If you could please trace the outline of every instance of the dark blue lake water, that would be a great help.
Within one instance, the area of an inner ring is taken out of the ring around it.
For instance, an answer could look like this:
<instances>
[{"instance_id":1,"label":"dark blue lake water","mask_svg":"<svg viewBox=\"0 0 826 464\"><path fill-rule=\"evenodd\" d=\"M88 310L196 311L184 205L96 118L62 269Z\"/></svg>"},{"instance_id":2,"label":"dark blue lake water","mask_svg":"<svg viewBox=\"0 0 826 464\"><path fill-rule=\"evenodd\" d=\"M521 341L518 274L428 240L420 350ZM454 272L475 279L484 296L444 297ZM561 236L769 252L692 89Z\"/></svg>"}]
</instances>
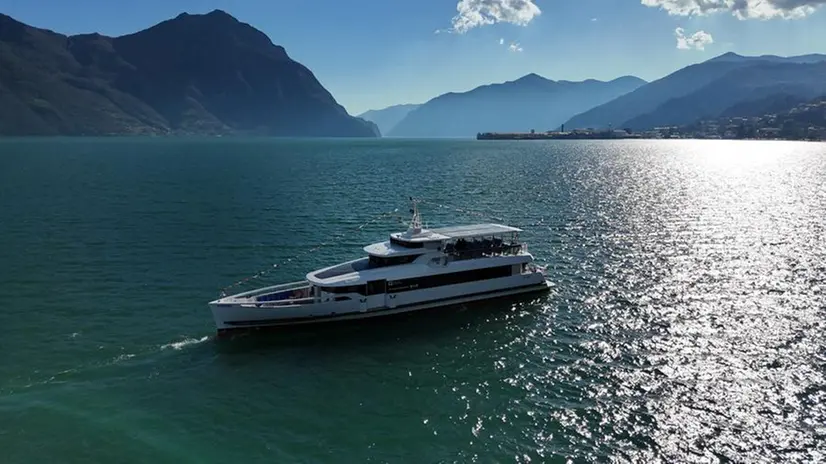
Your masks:
<instances>
[{"instance_id":1,"label":"dark blue lake water","mask_svg":"<svg viewBox=\"0 0 826 464\"><path fill-rule=\"evenodd\" d=\"M0 141L0 424L2 462L566 462L636 461L645 462L815 462L826 458L826 147L813 143L701 141L544 142L271 140L266 139L8 139ZM267 268L272 271L260 284L301 278L308 270L361 255L361 247L405 227L390 215L355 233L356 227L396 207L406 216L408 195L423 198L422 215L431 226L501 220L524 229L522 237L556 286L549 295L459 307L367 323L216 341L208 303L225 286ZM440 202L482 214L439 208ZM334 236L334 245L305 253Z\"/></svg>"}]
</instances>

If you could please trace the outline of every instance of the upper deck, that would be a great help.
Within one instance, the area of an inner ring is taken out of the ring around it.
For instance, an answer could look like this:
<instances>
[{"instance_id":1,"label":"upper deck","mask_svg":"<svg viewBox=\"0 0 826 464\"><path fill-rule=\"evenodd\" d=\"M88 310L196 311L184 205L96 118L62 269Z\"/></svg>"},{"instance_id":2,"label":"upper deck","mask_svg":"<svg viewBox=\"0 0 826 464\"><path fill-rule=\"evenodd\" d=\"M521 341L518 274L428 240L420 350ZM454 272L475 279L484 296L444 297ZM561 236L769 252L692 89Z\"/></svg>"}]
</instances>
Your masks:
<instances>
[{"instance_id":1,"label":"upper deck","mask_svg":"<svg viewBox=\"0 0 826 464\"><path fill-rule=\"evenodd\" d=\"M498 224L488 223L486 224L465 225L430 229L411 229L405 232L391 233L389 241L375 243L364 247L364 251L370 255L383 257L417 255L430 250L441 250L441 243L462 240L471 240L477 238L487 238L522 232L519 228Z\"/></svg>"},{"instance_id":2,"label":"upper deck","mask_svg":"<svg viewBox=\"0 0 826 464\"><path fill-rule=\"evenodd\" d=\"M423 228L415 200L412 211L413 218L407 231L390 234L390 240L371 244L364 247L368 257L333 266L307 274L307 280L316 285L335 286L363 281L370 275L376 274L383 275L410 272L410 267L400 265L435 261L445 264L449 261L455 261L493 257L516 256L525 251L524 247L519 244L515 235L523 230L518 228L494 223L473 224L429 229ZM506 241L507 234L513 236L510 241ZM413 266L420 270L421 266Z\"/></svg>"}]
</instances>

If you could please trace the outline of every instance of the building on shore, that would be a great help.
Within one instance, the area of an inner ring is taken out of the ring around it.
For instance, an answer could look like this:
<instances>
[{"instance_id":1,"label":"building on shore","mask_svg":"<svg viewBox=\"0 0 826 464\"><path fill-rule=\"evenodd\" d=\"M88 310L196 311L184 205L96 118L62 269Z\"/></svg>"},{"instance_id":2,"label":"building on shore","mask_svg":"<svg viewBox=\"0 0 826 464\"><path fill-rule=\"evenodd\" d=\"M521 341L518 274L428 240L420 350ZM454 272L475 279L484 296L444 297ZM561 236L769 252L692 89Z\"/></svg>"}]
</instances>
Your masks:
<instances>
[{"instance_id":1,"label":"building on shore","mask_svg":"<svg viewBox=\"0 0 826 464\"><path fill-rule=\"evenodd\" d=\"M626 130L609 130L577 129L569 131L558 131L536 132L535 130L525 133L512 132L508 133L486 132L477 134L477 140L593 140L616 139L634 139L643 138L642 134L636 134Z\"/></svg>"}]
</instances>

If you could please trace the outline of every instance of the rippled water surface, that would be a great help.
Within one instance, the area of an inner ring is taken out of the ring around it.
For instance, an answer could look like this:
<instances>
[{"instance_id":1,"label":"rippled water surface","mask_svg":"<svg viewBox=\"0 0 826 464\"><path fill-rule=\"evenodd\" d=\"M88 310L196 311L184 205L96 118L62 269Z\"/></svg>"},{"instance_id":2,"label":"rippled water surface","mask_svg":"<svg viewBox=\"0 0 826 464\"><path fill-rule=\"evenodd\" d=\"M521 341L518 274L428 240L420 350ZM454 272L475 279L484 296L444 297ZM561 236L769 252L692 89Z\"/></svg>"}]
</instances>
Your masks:
<instances>
[{"instance_id":1,"label":"rippled water surface","mask_svg":"<svg viewBox=\"0 0 826 464\"><path fill-rule=\"evenodd\" d=\"M573 142L177 140L127 139L13 139L0 142L0 400L0 448L3 462L566 462L819 462L826 456L826 144L772 142L672 141ZM267 268L273 280L299 279L308 269L359 256L360 247L404 226L388 216L356 232L356 227L395 207L406 213L409 194L426 199L421 211L431 226L502 219L525 230L523 236L556 285L548 295L465 306L363 323L217 341L207 304L225 286ZM336 236L335 245L286 261ZM437 207L438 202L484 213L487 217Z\"/></svg>"}]
</instances>

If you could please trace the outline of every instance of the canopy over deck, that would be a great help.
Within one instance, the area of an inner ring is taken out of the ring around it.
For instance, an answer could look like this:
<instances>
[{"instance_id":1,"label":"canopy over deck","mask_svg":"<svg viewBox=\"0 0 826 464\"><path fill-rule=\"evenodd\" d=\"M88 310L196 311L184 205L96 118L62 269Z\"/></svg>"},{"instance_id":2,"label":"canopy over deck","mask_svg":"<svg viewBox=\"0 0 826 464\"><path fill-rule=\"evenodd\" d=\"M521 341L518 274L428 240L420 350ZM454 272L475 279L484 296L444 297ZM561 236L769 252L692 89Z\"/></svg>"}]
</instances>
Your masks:
<instances>
[{"instance_id":1,"label":"canopy over deck","mask_svg":"<svg viewBox=\"0 0 826 464\"><path fill-rule=\"evenodd\" d=\"M521 229L499 224L490 223L484 224L444 227L444 228L431 229L431 232L446 236L452 239L481 237L506 234L511 233L521 232Z\"/></svg>"},{"instance_id":2,"label":"canopy over deck","mask_svg":"<svg viewBox=\"0 0 826 464\"><path fill-rule=\"evenodd\" d=\"M467 225L430 229L423 229L416 233L409 232L390 234L393 238L407 242L415 243L439 241L457 239L467 239L479 237L486 237L511 233L521 232L521 229L505 225L490 223L485 224Z\"/></svg>"}]
</instances>

